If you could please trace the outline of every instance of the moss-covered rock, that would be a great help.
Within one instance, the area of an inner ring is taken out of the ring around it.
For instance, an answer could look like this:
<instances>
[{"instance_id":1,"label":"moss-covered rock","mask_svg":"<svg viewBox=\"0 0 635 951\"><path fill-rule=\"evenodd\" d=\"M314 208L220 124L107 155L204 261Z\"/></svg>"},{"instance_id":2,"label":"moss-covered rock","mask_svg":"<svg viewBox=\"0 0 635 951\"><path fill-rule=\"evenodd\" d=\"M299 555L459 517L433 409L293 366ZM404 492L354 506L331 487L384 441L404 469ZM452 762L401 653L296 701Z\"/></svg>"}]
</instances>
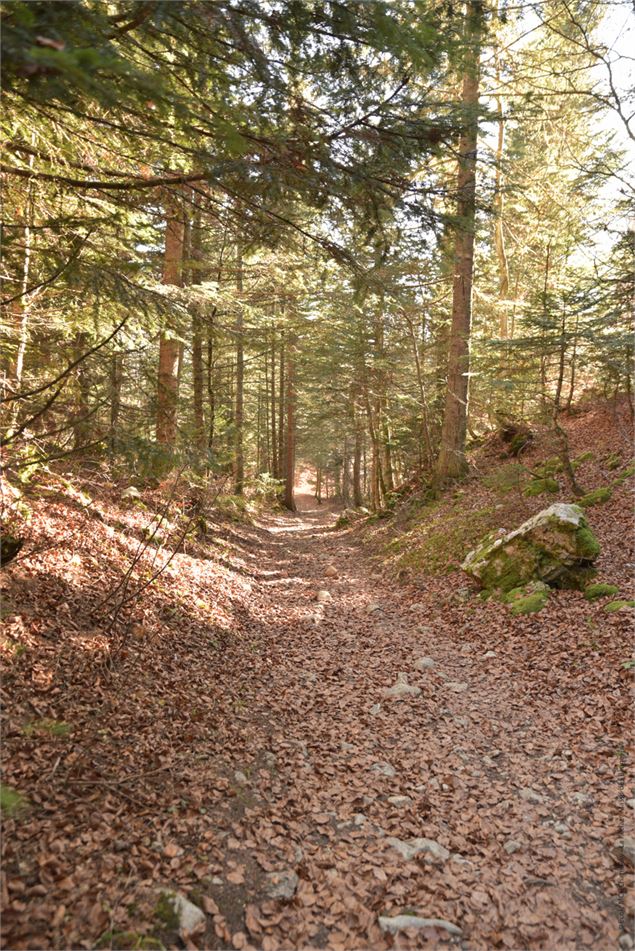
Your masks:
<instances>
[{"instance_id":1,"label":"moss-covered rock","mask_svg":"<svg viewBox=\"0 0 635 951\"><path fill-rule=\"evenodd\" d=\"M541 610L547 602L551 590L549 586L543 582L539 581L535 581L511 590L504 595L501 600L509 606L512 614L516 616L535 613Z\"/></svg>"},{"instance_id":2,"label":"moss-covered rock","mask_svg":"<svg viewBox=\"0 0 635 951\"><path fill-rule=\"evenodd\" d=\"M559 490L559 483L552 477L543 477L545 478L534 479L527 484L523 491L524 497L534 497L548 493L557 493Z\"/></svg>"},{"instance_id":3,"label":"moss-covered rock","mask_svg":"<svg viewBox=\"0 0 635 951\"><path fill-rule=\"evenodd\" d=\"M612 584L606 583L595 583L586 587L584 591L584 597L588 600L592 601L604 597L611 596L618 593L618 587Z\"/></svg>"},{"instance_id":4,"label":"moss-covered rock","mask_svg":"<svg viewBox=\"0 0 635 951\"><path fill-rule=\"evenodd\" d=\"M614 613L626 609L630 609L635 607L635 600L615 600L605 605L604 610L608 613Z\"/></svg>"},{"instance_id":5,"label":"moss-covered rock","mask_svg":"<svg viewBox=\"0 0 635 951\"><path fill-rule=\"evenodd\" d=\"M507 592L533 581L543 581L549 584L571 587L584 587L588 582L589 569L600 551L600 547L584 516L583 510L576 505L556 503L531 518L512 532L487 537L463 562L462 568L485 588L492 591Z\"/></svg>"},{"instance_id":6,"label":"moss-covered rock","mask_svg":"<svg viewBox=\"0 0 635 951\"><path fill-rule=\"evenodd\" d=\"M609 501L612 496L612 489L609 487L600 487L586 494L579 499L577 503L584 508L588 508L599 504L603 504Z\"/></svg>"}]
</instances>

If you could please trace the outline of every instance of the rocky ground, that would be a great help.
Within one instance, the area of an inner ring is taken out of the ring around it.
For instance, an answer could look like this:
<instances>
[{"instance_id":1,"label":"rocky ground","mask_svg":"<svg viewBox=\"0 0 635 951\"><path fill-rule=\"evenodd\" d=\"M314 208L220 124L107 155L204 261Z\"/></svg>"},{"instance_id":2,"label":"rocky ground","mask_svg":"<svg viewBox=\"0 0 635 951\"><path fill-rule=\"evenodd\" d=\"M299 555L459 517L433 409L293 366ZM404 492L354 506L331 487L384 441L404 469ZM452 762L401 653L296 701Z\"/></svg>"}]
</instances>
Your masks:
<instances>
[{"instance_id":1,"label":"rocky ground","mask_svg":"<svg viewBox=\"0 0 635 951\"><path fill-rule=\"evenodd\" d=\"M3 913L4 948L279 948L374 949L447 945L469 949L629 949L634 907L632 857L619 845L632 830L634 792L628 746L631 612L608 614L576 592L559 592L539 615L512 617L505 605L481 602L458 575L439 575L401 586L361 547L357 529L333 530L336 514L302 497L300 516L267 516L257 525L218 523L206 543L177 554L155 584L126 610L127 635L116 647L103 620L103 603L123 580L146 513L121 511L114 497L102 491L97 515L63 494L36 512L31 542L39 551L5 571L5 782L23 797L4 824ZM625 545L607 515L599 534L607 552ZM135 570L140 581L151 564L149 553Z\"/></svg>"}]
</instances>

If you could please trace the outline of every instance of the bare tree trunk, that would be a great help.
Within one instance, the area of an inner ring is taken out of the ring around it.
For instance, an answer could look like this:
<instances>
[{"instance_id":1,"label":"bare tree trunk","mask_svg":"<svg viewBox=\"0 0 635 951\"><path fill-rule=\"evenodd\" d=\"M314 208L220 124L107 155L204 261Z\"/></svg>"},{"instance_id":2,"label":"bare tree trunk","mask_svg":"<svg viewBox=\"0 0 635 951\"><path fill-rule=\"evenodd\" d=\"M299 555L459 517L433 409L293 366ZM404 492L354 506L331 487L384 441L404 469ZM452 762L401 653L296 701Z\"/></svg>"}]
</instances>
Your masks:
<instances>
[{"instance_id":1,"label":"bare tree trunk","mask_svg":"<svg viewBox=\"0 0 635 951\"><path fill-rule=\"evenodd\" d=\"M362 471L362 431L357 410L355 413L355 438L353 462L353 505L358 508L363 505L362 480L361 481Z\"/></svg>"},{"instance_id":2,"label":"bare tree trunk","mask_svg":"<svg viewBox=\"0 0 635 951\"><path fill-rule=\"evenodd\" d=\"M466 43L462 92L462 105L464 124L459 144L457 227L455 238L452 314L448 367L448 378L440 450L435 473L438 482L443 483L464 474L467 468L465 453L468 408L470 335L471 327L476 185L480 56L480 39L482 16L481 0L468 0L466 7L464 37Z\"/></svg>"},{"instance_id":3,"label":"bare tree trunk","mask_svg":"<svg viewBox=\"0 0 635 951\"><path fill-rule=\"evenodd\" d=\"M276 393L276 361L275 328L272 328L271 347L271 453L272 462L271 460L272 474L274 478L279 478L278 443L276 417L277 412Z\"/></svg>"},{"instance_id":4,"label":"bare tree trunk","mask_svg":"<svg viewBox=\"0 0 635 951\"><path fill-rule=\"evenodd\" d=\"M284 331L281 335L280 354L279 397L278 404L278 462L279 468L277 476L281 479L284 475L283 470L284 462L285 408L284 404L285 386L285 348Z\"/></svg>"},{"instance_id":5,"label":"bare tree trunk","mask_svg":"<svg viewBox=\"0 0 635 951\"><path fill-rule=\"evenodd\" d=\"M194 436L195 448L198 456L203 458L206 448L205 419L203 400L203 380L204 376L203 365L202 326L200 307L194 302L192 309L192 369ZM200 284L202 280L202 248L201 215L200 208L196 208L191 228L190 241L190 254L192 262L190 273L190 283L194 285Z\"/></svg>"},{"instance_id":6,"label":"bare tree trunk","mask_svg":"<svg viewBox=\"0 0 635 951\"><path fill-rule=\"evenodd\" d=\"M158 442L169 447L174 447L176 443L177 427L179 365L180 361L180 343L164 332L160 339L157 406L156 437ZM182 265L184 241L184 227L183 212L173 195L169 195L166 201L166 221L165 244L163 264L163 284L168 285L182 286Z\"/></svg>"},{"instance_id":7,"label":"bare tree trunk","mask_svg":"<svg viewBox=\"0 0 635 951\"><path fill-rule=\"evenodd\" d=\"M73 421L74 449L79 451L89 442L90 434L90 422L88 418L90 412L89 401L90 385L86 361L82 359L77 368L78 398L78 409ZM88 335L84 332L79 332L75 339L75 347L78 358L88 349Z\"/></svg>"},{"instance_id":8,"label":"bare tree trunk","mask_svg":"<svg viewBox=\"0 0 635 951\"><path fill-rule=\"evenodd\" d=\"M115 454L117 447L117 431L120 413L121 401L121 392L123 376L123 353L119 351L115 351L111 356L110 375L110 415L109 438L109 446L111 454Z\"/></svg>"},{"instance_id":9,"label":"bare tree trunk","mask_svg":"<svg viewBox=\"0 0 635 951\"><path fill-rule=\"evenodd\" d=\"M244 318L241 298L239 302L236 323L236 392L235 396L234 439L235 468L234 485L234 490L237 495L242 495L244 490ZM236 253L236 287L240 299L243 290L242 254L240 244L237 244Z\"/></svg>"},{"instance_id":10,"label":"bare tree trunk","mask_svg":"<svg viewBox=\"0 0 635 951\"><path fill-rule=\"evenodd\" d=\"M295 432L296 422L295 418L296 406L295 375L295 340L290 336L286 348L286 427L285 450L285 481L284 506L291 511L296 511L294 495L295 471Z\"/></svg>"}]
</instances>

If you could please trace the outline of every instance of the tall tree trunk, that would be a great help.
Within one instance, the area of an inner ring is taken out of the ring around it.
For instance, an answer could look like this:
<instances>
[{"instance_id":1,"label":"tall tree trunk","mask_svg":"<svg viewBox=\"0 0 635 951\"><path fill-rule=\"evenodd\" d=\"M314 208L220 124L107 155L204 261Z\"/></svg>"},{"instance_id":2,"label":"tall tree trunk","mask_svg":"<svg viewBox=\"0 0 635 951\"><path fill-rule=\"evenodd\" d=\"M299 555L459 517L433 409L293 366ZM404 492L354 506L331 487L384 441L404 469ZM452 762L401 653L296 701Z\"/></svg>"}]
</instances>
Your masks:
<instances>
[{"instance_id":1,"label":"tall tree trunk","mask_svg":"<svg viewBox=\"0 0 635 951\"><path fill-rule=\"evenodd\" d=\"M295 342L293 337L289 337L286 348L286 424L285 447L285 479L284 506L291 511L296 511L294 495L295 469L296 392L295 387Z\"/></svg>"},{"instance_id":2,"label":"tall tree trunk","mask_svg":"<svg viewBox=\"0 0 635 951\"><path fill-rule=\"evenodd\" d=\"M74 450L81 450L89 441L90 437L89 404L90 384L86 360L82 360L78 365L77 370L78 398L78 408L73 420ZM82 331L77 334L75 340L75 347L78 358L88 350L88 334Z\"/></svg>"},{"instance_id":3,"label":"tall tree trunk","mask_svg":"<svg viewBox=\"0 0 635 951\"><path fill-rule=\"evenodd\" d=\"M115 454L117 447L117 432L119 420L121 404L121 392L123 377L123 353L120 351L114 351L111 357L110 372L110 414L109 437L109 447L111 454Z\"/></svg>"},{"instance_id":4,"label":"tall tree trunk","mask_svg":"<svg viewBox=\"0 0 635 951\"><path fill-rule=\"evenodd\" d=\"M279 478L279 465L277 427L276 414L277 416L276 389L276 361L275 328L272 328L271 345L271 450L271 470L274 478Z\"/></svg>"},{"instance_id":5,"label":"tall tree trunk","mask_svg":"<svg viewBox=\"0 0 635 951\"><path fill-rule=\"evenodd\" d=\"M278 478L283 479L284 473L285 419L285 356L286 350L284 332L281 333L280 354L279 397L278 404L278 466L279 464Z\"/></svg>"},{"instance_id":6,"label":"tall tree trunk","mask_svg":"<svg viewBox=\"0 0 635 951\"><path fill-rule=\"evenodd\" d=\"M462 476L466 470L465 445L467 426L469 383L469 353L471 322L476 189L476 170L478 127L480 40L482 20L482 8L480 0L468 0L466 7L464 36L466 45L464 58L462 92L463 129L459 143L457 226L455 238L452 314L448 366L448 378L440 450L435 473L438 483Z\"/></svg>"},{"instance_id":7,"label":"tall tree trunk","mask_svg":"<svg viewBox=\"0 0 635 951\"><path fill-rule=\"evenodd\" d=\"M194 440L197 456L202 459L206 450L206 432L203 400L204 380L201 306L195 302L192 306L192 369ZM191 226L190 241L190 256L191 260L190 275L190 283L194 285L200 284L202 280L202 243L201 212L200 208L196 208Z\"/></svg>"},{"instance_id":8,"label":"tall tree trunk","mask_svg":"<svg viewBox=\"0 0 635 951\"><path fill-rule=\"evenodd\" d=\"M158 383L156 433L157 442L173 448L176 444L177 426L179 366L181 349L180 343L164 331L160 337ZM184 222L182 208L173 195L169 195L166 201L166 220L165 245L163 263L163 283L167 285L182 286L182 268L184 241Z\"/></svg>"},{"instance_id":9,"label":"tall tree trunk","mask_svg":"<svg viewBox=\"0 0 635 951\"><path fill-rule=\"evenodd\" d=\"M244 490L244 318L242 302L243 279L241 244L237 244L236 253L236 287L239 297L236 324L236 382L234 428L234 490L237 495L242 495Z\"/></svg>"},{"instance_id":10,"label":"tall tree trunk","mask_svg":"<svg viewBox=\"0 0 635 951\"><path fill-rule=\"evenodd\" d=\"M363 505L362 480L362 429L360 424L358 411L355 411L355 437L353 461L353 505L358 508Z\"/></svg>"}]
</instances>

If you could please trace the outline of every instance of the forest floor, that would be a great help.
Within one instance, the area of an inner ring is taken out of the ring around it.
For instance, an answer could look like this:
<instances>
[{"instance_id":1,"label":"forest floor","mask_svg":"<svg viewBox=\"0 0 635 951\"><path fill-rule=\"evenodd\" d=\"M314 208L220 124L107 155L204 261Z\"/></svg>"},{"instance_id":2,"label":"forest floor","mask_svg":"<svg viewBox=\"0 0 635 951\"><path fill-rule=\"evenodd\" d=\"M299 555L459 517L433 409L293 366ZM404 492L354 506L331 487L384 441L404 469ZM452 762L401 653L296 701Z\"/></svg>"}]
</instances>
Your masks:
<instances>
[{"instance_id":1,"label":"forest floor","mask_svg":"<svg viewBox=\"0 0 635 951\"><path fill-rule=\"evenodd\" d=\"M213 543L177 554L161 577L127 611L128 636L114 654L98 612L120 581L142 532L143 511L122 510L115 491L100 489L98 516L66 494L42 504L32 523L34 554L5 571L5 783L24 797L4 824L3 948L280 948L374 949L450 945L464 948L607 949L631 947L624 936L635 907L627 892L632 876L617 852L634 796L627 744L631 674L621 665L631 651L629 613L608 614L576 592L559 592L540 615L512 618L503 605L479 602L455 572L401 585L361 543L358 529L333 530L337 512L301 496L299 515L265 515L255 523L217 523ZM625 525L615 499L590 516L605 547L602 571L625 572ZM183 941L162 895L167 889L189 896L205 916ZM392 935L380 928L379 917L404 914L442 921ZM388 699L383 694L403 673L420 694ZM417 670L414 662L425 655L434 664ZM331 596L319 605L319 590Z\"/></svg>"}]
</instances>

